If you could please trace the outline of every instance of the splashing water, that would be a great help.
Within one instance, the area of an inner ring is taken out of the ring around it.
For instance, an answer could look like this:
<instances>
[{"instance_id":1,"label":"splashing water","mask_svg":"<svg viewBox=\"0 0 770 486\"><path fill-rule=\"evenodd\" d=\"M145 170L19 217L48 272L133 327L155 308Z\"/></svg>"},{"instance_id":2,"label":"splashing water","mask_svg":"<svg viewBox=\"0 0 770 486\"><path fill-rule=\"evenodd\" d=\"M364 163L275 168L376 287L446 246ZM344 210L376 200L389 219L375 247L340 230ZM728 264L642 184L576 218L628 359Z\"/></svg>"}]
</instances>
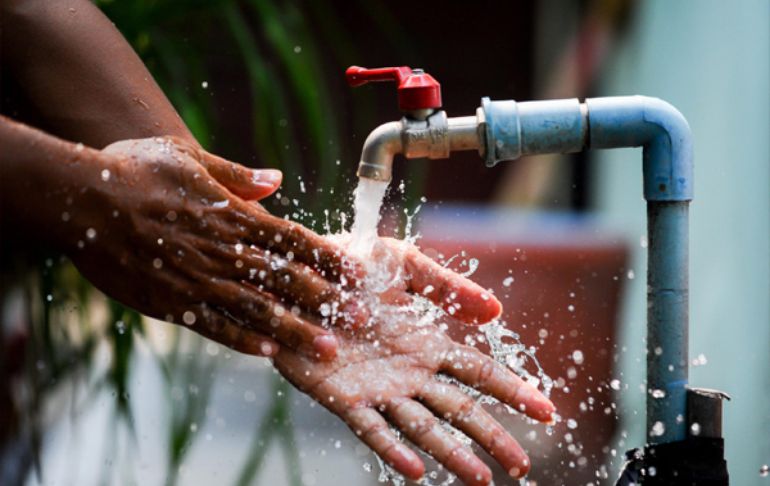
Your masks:
<instances>
[{"instance_id":1,"label":"splashing water","mask_svg":"<svg viewBox=\"0 0 770 486\"><path fill-rule=\"evenodd\" d=\"M365 178L361 178L355 191L354 208L355 217L351 232L352 236L352 242L349 248L353 254L365 258L369 256L378 236L377 228L380 218L380 210L385 193L389 183Z\"/></svg>"},{"instance_id":2,"label":"splashing water","mask_svg":"<svg viewBox=\"0 0 770 486\"><path fill-rule=\"evenodd\" d=\"M541 389L549 397L555 383L544 371L535 355L535 348L522 343L518 334L510 330L505 322L496 320L479 328L479 333L471 342L487 342L493 358L506 366L529 383ZM351 241L347 249L360 258L367 259L371 255L378 237L377 227L380 219L380 211L385 193L388 187L388 183L361 178L354 194L354 221L351 231ZM386 263L369 261L367 278L364 285L375 293L384 291L403 275L391 275L385 268ZM435 324L445 311L423 296L414 296L411 306L418 325ZM439 464L436 470L426 472L419 484L426 486L450 486L457 478ZM379 470L378 482L401 486L407 483L405 478L375 454ZM455 379L444 375L439 375L440 379L454 384L481 404L500 404L497 400L461 383ZM468 268L459 274L468 278L477 270L479 262L474 258L468 258L464 251L445 261L443 266L448 266L459 257ZM419 206L412 215L407 213L407 223L404 239L406 243L414 243L419 236L412 234L412 222ZM463 444L470 445L472 441L460 431L442 419L442 425ZM503 409L512 414L521 414L506 404ZM388 309L381 309L381 319L388 315ZM394 435L400 438L400 433L393 428ZM521 415L529 423L536 422ZM552 434L552 424L546 432ZM428 457L420 450L421 455Z\"/></svg>"}]
</instances>

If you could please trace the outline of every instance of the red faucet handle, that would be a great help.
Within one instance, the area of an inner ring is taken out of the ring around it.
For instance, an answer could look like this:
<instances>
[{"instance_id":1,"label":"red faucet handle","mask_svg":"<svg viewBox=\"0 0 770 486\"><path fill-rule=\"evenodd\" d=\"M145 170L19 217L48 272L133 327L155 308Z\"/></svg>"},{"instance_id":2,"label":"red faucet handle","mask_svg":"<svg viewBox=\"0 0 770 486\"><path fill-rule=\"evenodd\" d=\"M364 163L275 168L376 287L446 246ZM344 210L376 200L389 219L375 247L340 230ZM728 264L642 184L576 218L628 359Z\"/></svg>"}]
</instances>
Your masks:
<instances>
[{"instance_id":1,"label":"red faucet handle","mask_svg":"<svg viewBox=\"0 0 770 486\"><path fill-rule=\"evenodd\" d=\"M442 103L440 85L434 78L420 69L412 69L406 66L369 69L351 65L346 71L346 78L350 86L357 87L372 81L396 81L398 85L398 92L399 108L403 111L409 111L440 108Z\"/></svg>"}]
</instances>

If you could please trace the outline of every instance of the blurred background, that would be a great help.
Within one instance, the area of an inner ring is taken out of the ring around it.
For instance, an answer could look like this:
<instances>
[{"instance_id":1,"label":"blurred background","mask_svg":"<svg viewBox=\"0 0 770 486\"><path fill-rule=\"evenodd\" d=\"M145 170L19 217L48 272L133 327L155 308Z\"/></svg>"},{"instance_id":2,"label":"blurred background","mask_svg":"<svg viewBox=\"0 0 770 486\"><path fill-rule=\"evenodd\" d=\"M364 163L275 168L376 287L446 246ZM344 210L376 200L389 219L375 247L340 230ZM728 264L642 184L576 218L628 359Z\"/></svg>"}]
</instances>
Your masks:
<instances>
[{"instance_id":1,"label":"blurred background","mask_svg":"<svg viewBox=\"0 0 770 486\"><path fill-rule=\"evenodd\" d=\"M691 210L691 384L729 392L724 415L727 460L734 485L770 484L759 469L770 462L770 14L767 0L681 2L616 0L469 2L378 0L274 0L96 1L133 45L201 143L210 150L246 165L284 169L285 184L266 206L323 232L343 228L363 139L376 125L399 117L393 85L370 85L352 90L344 82L347 65L423 67L442 83L444 106L450 116L473 115L481 97L518 100L639 94L667 99L687 117L693 131L696 156L695 198ZM266 360L239 355L172 325L147 320L99 295L58 255L46 255L23 286L3 289L0 371L0 484L252 484L304 486L376 484L384 479L376 458L336 419L278 378ZM422 250L441 259L463 251L480 262L474 278L504 300L508 327L520 334L523 344L535 346L540 362L557 385L552 396L565 420L552 433L502 413L534 461L531 484L612 484L625 450L645 443L645 208L641 193L641 155L636 149L526 158L487 169L476 154L459 154L443 161L398 161L384 232L403 235L406 219L422 204L417 220ZM496 484L507 484L500 470Z\"/></svg>"}]
</instances>

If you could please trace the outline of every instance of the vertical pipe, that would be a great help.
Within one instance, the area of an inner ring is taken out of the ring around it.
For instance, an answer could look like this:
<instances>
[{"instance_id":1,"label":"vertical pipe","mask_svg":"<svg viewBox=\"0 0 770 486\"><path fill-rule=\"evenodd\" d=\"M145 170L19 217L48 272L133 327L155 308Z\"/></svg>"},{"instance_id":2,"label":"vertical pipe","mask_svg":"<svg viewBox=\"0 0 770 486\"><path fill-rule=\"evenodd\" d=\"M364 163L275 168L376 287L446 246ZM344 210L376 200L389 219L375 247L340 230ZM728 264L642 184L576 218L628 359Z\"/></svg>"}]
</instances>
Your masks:
<instances>
[{"instance_id":1,"label":"vertical pipe","mask_svg":"<svg viewBox=\"0 0 770 486\"><path fill-rule=\"evenodd\" d=\"M673 106L659 99L641 96L590 98L582 105L576 100L557 100L521 103L483 99L481 108L486 162L489 167L502 160L512 160L522 155L553 152L569 153L586 148L597 149L643 146L643 190L647 203L649 248L648 277L647 422L649 443L658 444L683 440L686 436L686 388L688 373L688 205L693 196L693 159L692 138L687 121Z\"/></svg>"},{"instance_id":2,"label":"vertical pipe","mask_svg":"<svg viewBox=\"0 0 770 486\"><path fill-rule=\"evenodd\" d=\"M648 441L654 444L684 440L686 435L686 387L688 376L688 267L688 201L648 201L648 291L647 372L647 427Z\"/></svg>"}]
</instances>

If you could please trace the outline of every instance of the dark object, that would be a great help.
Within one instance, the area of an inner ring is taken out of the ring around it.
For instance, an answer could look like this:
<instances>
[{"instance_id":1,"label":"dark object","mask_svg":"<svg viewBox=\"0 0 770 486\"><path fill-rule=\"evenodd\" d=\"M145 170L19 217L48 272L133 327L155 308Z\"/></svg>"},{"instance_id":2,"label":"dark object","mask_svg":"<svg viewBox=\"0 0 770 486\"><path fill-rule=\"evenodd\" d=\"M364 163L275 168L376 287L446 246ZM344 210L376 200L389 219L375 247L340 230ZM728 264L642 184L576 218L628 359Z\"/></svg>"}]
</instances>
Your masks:
<instances>
[{"instance_id":1,"label":"dark object","mask_svg":"<svg viewBox=\"0 0 770 486\"><path fill-rule=\"evenodd\" d=\"M635 449L626 452L627 462L615 486L649 485L658 486L729 486L729 477L726 462L724 458L724 441L721 436L722 428L722 399L730 399L726 394L713 390L689 388L687 392L687 415L688 433L685 440L660 444L648 444L643 451Z\"/></svg>"}]
</instances>

